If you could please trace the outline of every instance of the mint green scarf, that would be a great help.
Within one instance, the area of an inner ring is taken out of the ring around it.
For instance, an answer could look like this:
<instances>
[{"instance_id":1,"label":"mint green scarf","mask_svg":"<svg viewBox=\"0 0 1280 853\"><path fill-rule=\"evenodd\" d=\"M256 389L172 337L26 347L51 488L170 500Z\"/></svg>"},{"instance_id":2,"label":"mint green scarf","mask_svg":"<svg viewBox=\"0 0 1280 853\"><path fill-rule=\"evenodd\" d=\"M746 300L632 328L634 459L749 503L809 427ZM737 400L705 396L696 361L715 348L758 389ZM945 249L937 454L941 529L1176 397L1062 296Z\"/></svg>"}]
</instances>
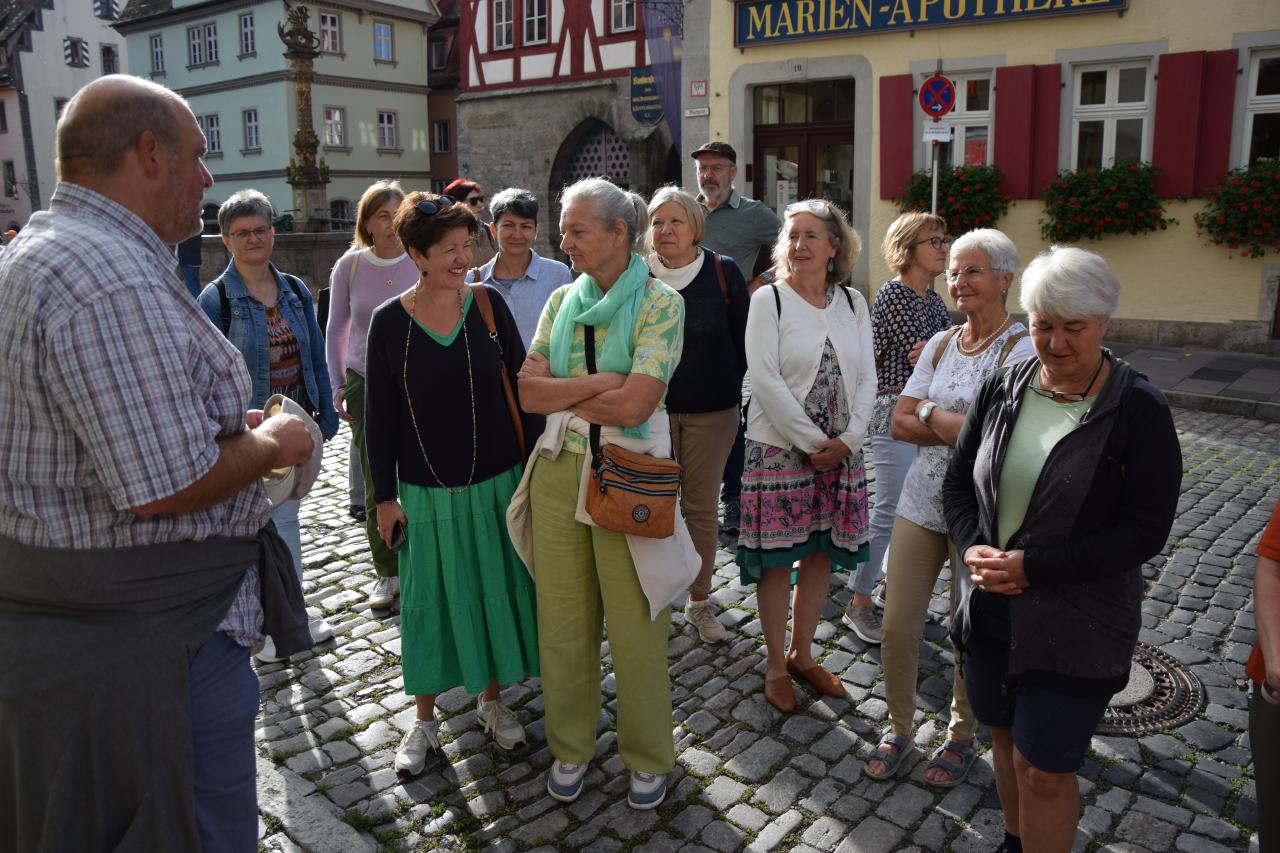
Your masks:
<instances>
[{"instance_id":1,"label":"mint green scarf","mask_svg":"<svg viewBox=\"0 0 1280 853\"><path fill-rule=\"evenodd\" d=\"M649 270L638 254L632 253L627 268L609 290L603 294L594 279L585 273L579 276L573 287L564 297L552 327L549 346L552 376L567 378L575 328L579 325L608 326L612 331L597 349L596 367L601 372L630 373L633 359L632 333L644 296ZM636 427L623 429L623 434L646 439L649 434L647 423Z\"/></svg>"}]
</instances>

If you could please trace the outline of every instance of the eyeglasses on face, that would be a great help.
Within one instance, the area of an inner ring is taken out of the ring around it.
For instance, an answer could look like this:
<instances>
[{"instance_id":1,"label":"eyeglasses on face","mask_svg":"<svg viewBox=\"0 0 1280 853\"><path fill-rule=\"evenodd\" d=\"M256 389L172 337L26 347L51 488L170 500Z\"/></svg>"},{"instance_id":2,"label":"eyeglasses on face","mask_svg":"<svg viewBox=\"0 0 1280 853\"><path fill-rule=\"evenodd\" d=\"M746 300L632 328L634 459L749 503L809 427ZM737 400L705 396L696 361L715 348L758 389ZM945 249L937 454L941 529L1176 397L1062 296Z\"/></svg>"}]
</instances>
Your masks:
<instances>
[{"instance_id":1,"label":"eyeglasses on face","mask_svg":"<svg viewBox=\"0 0 1280 853\"><path fill-rule=\"evenodd\" d=\"M975 266L970 266L960 270L947 269L944 273L946 280L953 283L962 277L969 279L975 278L985 271L990 271L990 268Z\"/></svg>"},{"instance_id":2,"label":"eyeglasses on face","mask_svg":"<svg viewBox=\"0 0 1280 853\"><path fill-rule=\"evenodd\" d=\"M272 232L271 227L260 227L253 229L241 229L230 233L229 236L233 239L240 241L247 240L250 235L259 240L265 240Z\"/></svg>"},{"instance_id":3,"label":"eyeglasses on face","mask_svg":"<svg viewBox=\"0 0 1280 853\"><path fill-rule=\"evenodd\" d=\"M471 206L483 206L485 202L485 197L481 195L466 198L466 203Z\"/></svg>"},{"instance_id":4,"label":"eyeglasses on face","mask_svg":"<svg viewBox=\"0 0 1280 853\"><path fill-rule=\"evenodd\" d=\"M422 200L414 204L415 209L424 216L433 216L437 213L449 207L454 203L452 198L448 196L439 196L437 201L427 200Z\"/></svg>"},{"instance_id":5,"label":"eyeglasses on face","mask_svg":"<svg viewBox=\"0 0 1280 853\"><path fill-rule=\"evenodd\" d=\"M699 174L710 174L719 175L727 172L732 166L722 163L708 164L698 163L696 169Z\"/></svg>"},{"instance_id":6,"label":"eyeglasses on face","mask_svg":"<svg viewBox=\"0 0 1280 853\"><path fill-rule=\"evenodd\" d=\"M940 250L951 245L953 241L948 237L934 236L926 239L917 241L913 243L913 247L928 243L934 251Z\"/></svg>"},{"instance_id":7,"label":"eyeglasses on face","mask_svg":"<svg viewBox=\"0 0 1280 853\"><path fill-rule=\"evenodd\" d=\"M797 213L809 213L825 220L831 219L833 215L830 203L820 199L811 199L792 203L786 207L785 212L788 216Z\"/></svg>"}]
</instances>

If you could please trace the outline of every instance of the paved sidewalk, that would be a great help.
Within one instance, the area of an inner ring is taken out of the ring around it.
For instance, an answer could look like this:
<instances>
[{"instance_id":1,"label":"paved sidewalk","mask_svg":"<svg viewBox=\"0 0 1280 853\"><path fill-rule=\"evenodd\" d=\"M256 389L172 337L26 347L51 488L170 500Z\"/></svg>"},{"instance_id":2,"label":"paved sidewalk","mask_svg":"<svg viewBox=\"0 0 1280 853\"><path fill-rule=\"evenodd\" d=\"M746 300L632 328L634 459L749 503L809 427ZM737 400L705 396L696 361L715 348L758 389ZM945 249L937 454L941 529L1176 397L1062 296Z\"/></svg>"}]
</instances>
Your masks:
<instances>
[{"instance_id":1,"label":"paved sidewalk","mask_svg":"<svg viewBox=\"0 0 1280 853\"><path fill-rule=\"evenodd\" d=\"M1253 354L1108 341L1107 346L1134 366L1164 391L1171 404L1179 407L1276 421L1280 421L1280 357Z\"/></svg>"},{"instance_id":2,"label":"paved sidewalk","mask_svg":"<svg viewBox=\"0 0 1280 853\"><path fill-rule=\"evenodd\" d=\"M878 653L838 625L849 592L834 582L814 655L844 679L848 697L832 700L799 688L799 709L785 717L767 705L761 694L764 654L754 589L740 587L729 552L720 552L714 595L730 633L727 643L705 646L679 614L673 617L668 650L673 681L678 762L667 802L654 812L636 812L625 806L627 780L615 746L613 677L606 654L598 750L580 801L566 806L547 797L544 776L551 759L542 729L542 699L536 679L506 688L504 698L525 724L531 745L516 756L499 753L478 728L472 698L454 689L437 702L445 756L431 759L422 777L400 785L392 767L396 745L415 714L401 687L399 616L362 606L373 576L362 531L346 517L347 429L327 446L321 482L302 508L305 599L335 625L336 638L290 663L260 666L263 706L257 730L262 849L271 851L460 850L831 851L873 853L892 851L993 851L1003 836L987 734L979 731L983 753L966 783L946 792L924 785L924 755L942 740L947 716L950 655L945 646L946 575L938 582L922 646L915 761L897 781L872 782L860 770L886 718ZM1255 851L1258 807L1252 774L1241 667L1255 635L1251 601L1252 551L1280 490L1280 425L1198 411L1178 411L1185 470L1178 518L1167 549L1143 569L1148 583L1142 639L1184 663L1205 686L1208 701L1197 718L1176 730L1140 737L1096 737L1081 775L1083 815L1074 850L1127 853Z\"/></svg>"}]
</instances>

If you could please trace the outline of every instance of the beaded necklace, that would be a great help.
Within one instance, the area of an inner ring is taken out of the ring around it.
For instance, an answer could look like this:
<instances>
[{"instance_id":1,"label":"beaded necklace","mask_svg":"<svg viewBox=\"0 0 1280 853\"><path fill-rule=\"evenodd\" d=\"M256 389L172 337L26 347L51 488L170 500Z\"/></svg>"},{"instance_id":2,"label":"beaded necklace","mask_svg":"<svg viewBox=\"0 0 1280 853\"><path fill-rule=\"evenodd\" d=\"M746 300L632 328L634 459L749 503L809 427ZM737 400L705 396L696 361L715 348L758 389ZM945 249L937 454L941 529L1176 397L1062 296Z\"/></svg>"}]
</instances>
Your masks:
<instances>
[{"instance_id":1,"label":"beaded necklace","mask_svg":"<svg viewBox=\"0 0 1280 853\"><path fill-rule=\"evenodd\" d=\"M984 338L971 348L966 349L963 343L963 334L958 335L956 339L956 345L961 354L971 356L981 351L988 343L1002 332L1011 318L1010 314L1006 312L1006 316L999 326L990 334Z\"/></svg>"},{"instance_id":2,"label":"beaded necklace","mask_svg":"<svg viewBox=\"0 0 1280 853\"><path fill-rule=\"evenodd\" d=\"M472 483L475 473L477 457L477 420L471 356L465 318L461 313L465 301L463 294L459 293L459 309L467 361L470 403L472 424L472 450L471 469L465 485L459 488L447 486L436 472L429 460L420 433L413 408L408 382L408 367L410 343L416 320L416 298L421 282L413 287L411 298L411 319L406 336L402 374L405 391L405 398L416 437L424 460L431 474L441 486L450 494L460 494L465 492Z\"/></svg>"}]
</instances>

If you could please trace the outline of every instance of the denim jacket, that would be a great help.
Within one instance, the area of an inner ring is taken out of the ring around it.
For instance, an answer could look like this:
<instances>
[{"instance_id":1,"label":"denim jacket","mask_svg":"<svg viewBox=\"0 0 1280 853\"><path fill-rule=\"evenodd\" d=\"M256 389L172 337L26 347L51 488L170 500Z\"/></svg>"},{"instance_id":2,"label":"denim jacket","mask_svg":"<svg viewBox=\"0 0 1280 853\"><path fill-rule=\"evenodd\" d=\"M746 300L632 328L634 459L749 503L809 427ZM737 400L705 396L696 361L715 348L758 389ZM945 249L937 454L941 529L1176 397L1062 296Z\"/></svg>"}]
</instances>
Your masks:
<instances>
[{"instance_id":1,"label":"denim jacket","mask_svg":"<svg viewBox=\"0 0 1280 853\"><path fill-rule=\"evenodd\" d=\"M216 328L223 329L217 283L224 283L230 310L230 323L225 335L242 354L253 385L253 406L261 408L270 395L270 358L265 307L250 294L238 273L233 259L221 276L206 286L199 297L199 304ZM316 422L325 438L331 438L338 429L338 417L332 401L332 393L326 365L325 346L317 321L312 296L305 285L298 286L297 294L274 265L269 265L278 285L277 305L299 343L306 394L317 411Z\"/></svg>"}]
</instances>

